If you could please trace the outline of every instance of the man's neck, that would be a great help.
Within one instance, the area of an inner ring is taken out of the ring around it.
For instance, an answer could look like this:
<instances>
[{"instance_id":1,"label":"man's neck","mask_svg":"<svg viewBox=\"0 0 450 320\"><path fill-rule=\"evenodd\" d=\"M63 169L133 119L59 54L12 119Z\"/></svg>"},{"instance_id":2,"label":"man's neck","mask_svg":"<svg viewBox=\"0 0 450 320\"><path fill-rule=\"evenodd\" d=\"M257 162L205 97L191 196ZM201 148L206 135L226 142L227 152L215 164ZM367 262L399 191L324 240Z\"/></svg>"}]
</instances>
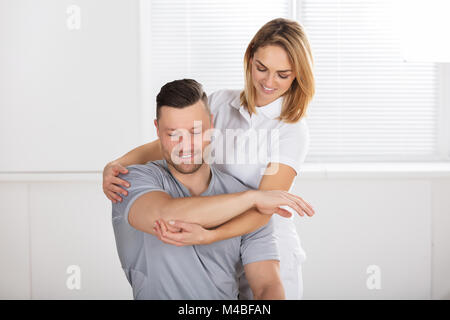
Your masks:
<instances>
[{"instance_id":1,"label":"man's neck","mask_svg":"<svg viewBox=\"0 0 450 320\"><path fill-rule=\"evenodd\" d=\"M187 188L192 196L198 196L207 190L210 183L211 177L211 168L207 163L203 163L201 167L195 172L190 174L186 174L178 172L171 164L167 163L169 170L173 176Z\"/></svg>"}]
</instances>

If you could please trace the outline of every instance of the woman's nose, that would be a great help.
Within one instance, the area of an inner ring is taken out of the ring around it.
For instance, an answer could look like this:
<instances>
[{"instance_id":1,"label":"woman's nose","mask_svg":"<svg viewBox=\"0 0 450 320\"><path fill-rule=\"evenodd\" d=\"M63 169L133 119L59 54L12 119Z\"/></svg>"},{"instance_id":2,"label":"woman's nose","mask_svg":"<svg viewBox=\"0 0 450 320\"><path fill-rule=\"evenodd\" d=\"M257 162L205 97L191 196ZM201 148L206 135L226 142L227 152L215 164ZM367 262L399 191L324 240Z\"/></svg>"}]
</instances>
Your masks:
<instances>
[{"instance_id":1,"label":"woman's nose","mask_svg":"<svg viewBox=\"0 0 450 320\"><path fill-rule=\"evenodd\" d=\"M272 88L274 83L275 83L275 78L274 80L275 74L271 75L273 74L268 73L268 74L265 80L265 86L269 88Z\"/></svg>"}]
</instances>

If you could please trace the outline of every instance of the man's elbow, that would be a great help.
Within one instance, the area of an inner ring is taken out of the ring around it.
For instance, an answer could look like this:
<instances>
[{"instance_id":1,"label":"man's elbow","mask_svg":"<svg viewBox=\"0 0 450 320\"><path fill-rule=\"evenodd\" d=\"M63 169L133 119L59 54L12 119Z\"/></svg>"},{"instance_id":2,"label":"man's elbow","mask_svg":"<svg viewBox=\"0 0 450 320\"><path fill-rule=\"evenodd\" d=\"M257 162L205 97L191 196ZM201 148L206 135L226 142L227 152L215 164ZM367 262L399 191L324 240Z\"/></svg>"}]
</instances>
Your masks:
<instances>
[{"instance_id":1,"label":"man's elbow","mask_svg":"<svg viewBox=\"0 0 450 320\"><path fill-rule=\"evenodd\" d=\"M154 228L156 221L162 218L162 214L159 209L145 210L133 210L134 208L131 209L128 216L128 221L131 226L136 229L147 233L155 235Z\"/></svg>"},{"instance_id":2,"label":"man's elbow","mask_svg":"<svg viewBox=\"0 0 450 320\"><path fill-rule=\"evenodd\" d=\"M263 285L254 292L254 299L257 300L284 300L285 298L285 294L283 285L281 281L277 279L269 282Z\"/></svg>"}]
</instances>

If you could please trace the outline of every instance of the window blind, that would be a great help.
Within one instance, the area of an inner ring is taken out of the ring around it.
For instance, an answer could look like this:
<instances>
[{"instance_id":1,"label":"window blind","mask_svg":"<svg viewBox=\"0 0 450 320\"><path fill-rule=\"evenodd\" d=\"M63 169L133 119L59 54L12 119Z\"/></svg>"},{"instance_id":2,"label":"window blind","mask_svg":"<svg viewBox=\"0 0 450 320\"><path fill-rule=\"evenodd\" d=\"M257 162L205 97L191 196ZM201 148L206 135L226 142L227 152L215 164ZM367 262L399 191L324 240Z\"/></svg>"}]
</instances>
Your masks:
<instances>
[{"instance_id":1,"label":"window blind","mask_svg":"<svg viewBox=\"0 0 450 320\"><path fill-rule=\"evenodd\" d=\"M278 17L290 17L291 11L291 1L231 0L218 0L214 1L206 0L151 0L149 6L149 46L151 79L149 83L152 91L156 94L164 83L181 78L192 78L203 84L207 93L220 89L243 89L243 57L248 44L253 36L262 25L271 20Z\"/></svg>"},{"instance_id":2,"label":"window blind","mask_svg":"<svg viewBox=\"0 0 450 320\"><path fill-rule=\"evenodd\" d=\"M148 98L144 106L153 108L145 117L154 117L154 101L161 86L169 81L182 78L194 78L203 84L207 93L220 89L243 89L243 56L248 43L259 28L271 19L281 17L297 19L305 28L312 47L316 82L316 95L309 107L308 118L311 139L306 162L391 161L423 161L442 160L439 156L439 146L443 145L439 131L439 75L437 64L405 61L401 55L401 50L392 28L392 5L389 0L308 0L296 1L176 0L169 1L154 0L145 2L143 44L147 49L142 57L147 79L142 88ZM154 131L150 121L146 121L149 134Z\"/></svg>"},{"instance_id":3,"label":"window blind","mask_svg":"<svg viewBox=\"0 0 450 320\"><path fill-rule=\"evenodd\" d=\"M438 140L439 94L438 86L439 76L437 64L405 61L402 56L399 40L393 27L395 19L402 19L392 14L393 1L379 0L305 0L300 3L298 18L306 28L311 44L315 61L316 95L310 106L308 115L311 139L308 160L312 162L369 161L426 161L439 160ZM419 21L416 28L420 28Z\"/></svg>"}]
</instances>

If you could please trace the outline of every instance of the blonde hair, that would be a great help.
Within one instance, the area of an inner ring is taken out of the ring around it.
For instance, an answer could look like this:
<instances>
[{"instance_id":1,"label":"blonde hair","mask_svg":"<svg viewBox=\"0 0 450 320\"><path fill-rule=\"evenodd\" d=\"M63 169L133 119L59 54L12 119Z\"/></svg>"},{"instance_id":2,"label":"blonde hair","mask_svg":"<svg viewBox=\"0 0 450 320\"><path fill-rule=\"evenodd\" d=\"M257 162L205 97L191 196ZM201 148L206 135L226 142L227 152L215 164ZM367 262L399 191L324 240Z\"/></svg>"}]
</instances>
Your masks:
<instances>
[{"instance_id":1,"label":"blonde hair","mask_svg":"<svg viewBox=\"0 0 450 320\"><path fill-rule=\"evenodd\" d=\"M284 95L283 107L280 116L277 118L287 123L293 123L297 122L305 116L307 108L315 93L315 82L313 72L313 59L309 42L303 27L298 22L282 18L277 18L263 25L255 35L247 47L244 58L244 63L245 85L244 89L240 94L240 99L241 105L245 106L251 114L256 113L255 98L256 94L256 90L252 82L250 60L258 48L270 45L277 45L284 49L288 55L295 74L295 78L290 87Z\"/></svg>"}]
</instances>

